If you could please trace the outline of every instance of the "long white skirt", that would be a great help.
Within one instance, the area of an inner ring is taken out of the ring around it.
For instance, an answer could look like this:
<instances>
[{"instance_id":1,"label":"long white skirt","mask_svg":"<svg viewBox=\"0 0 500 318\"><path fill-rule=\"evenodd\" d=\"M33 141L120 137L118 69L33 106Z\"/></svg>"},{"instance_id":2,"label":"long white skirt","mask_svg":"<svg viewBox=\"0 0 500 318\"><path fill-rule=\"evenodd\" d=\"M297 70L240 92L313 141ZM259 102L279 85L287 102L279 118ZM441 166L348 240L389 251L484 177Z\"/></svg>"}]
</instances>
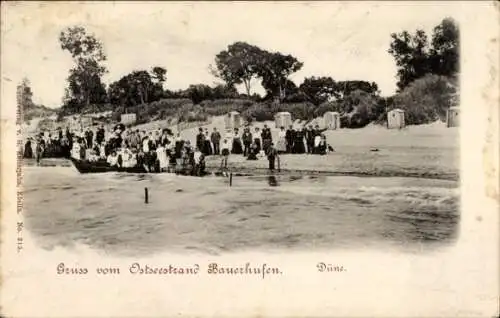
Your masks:
<instances>
[{"instance_id":1,"label":"long white skirt","mask_svg":"<svg viewBox=\"0 0 500 318\"><path fill-rule=\"evenodd\" d=\"M165 150L161 151L157 151L157 157L159 161L160 168L164 169L168 168L169 164L169 161Z\"/></svg>"},{"instance_id":2,"label":"long white skirt","mask_svg":"<svg viewBox=\"0 0 500 318\"><path fill-rule=\"evenodd\" d=\"M278 140L276 147L276 150L281 152L285 152L286 150L286 141L285 137L280 137Z\"/></svg>"}]
</instances>

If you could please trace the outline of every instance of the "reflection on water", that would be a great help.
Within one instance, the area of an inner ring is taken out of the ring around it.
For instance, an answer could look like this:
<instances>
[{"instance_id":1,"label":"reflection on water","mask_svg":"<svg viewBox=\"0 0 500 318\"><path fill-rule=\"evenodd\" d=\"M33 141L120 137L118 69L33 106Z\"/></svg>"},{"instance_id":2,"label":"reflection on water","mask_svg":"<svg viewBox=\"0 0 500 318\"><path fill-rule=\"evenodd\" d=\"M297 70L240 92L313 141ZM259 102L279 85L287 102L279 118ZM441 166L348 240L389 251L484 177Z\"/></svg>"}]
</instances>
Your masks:
<instances>
[{"instance_id":1,"label":"reflection on water","mask_svg":"<svg viewBox=\"0 0 500 318\"><path fill-rule=\"evenodd\" d=\"M269 176L268 177L268 182L269 186L277 186L279 185L276 177L277 176L271 175Z\"/></svg>"},{"instance_id":2,"label":"reflection on water","mask_svg":"<svg viewBox=\"0 0 500 318\"><path fill-rule=\"evenodd\" d=\"M79 175L71 168L47 168L27 167L24 174L24 211L27 229L34 233L38 244L45 248L83 244L113 253L134 254L166 250L187 251L194 250L212 253L250 249L278 248L301 249L348 247L378 248L395 247L405 250L417 249L423 251L452 242L456 237L459 218L459 199L458 184L452 181L405 178L339 177L255 176L234 177L230 188L228 178L212 177L198 178L161 174L152 175L108 174ZM144 187L149 191L149 204L144 204Z\"/></svg>"}]
</instances>

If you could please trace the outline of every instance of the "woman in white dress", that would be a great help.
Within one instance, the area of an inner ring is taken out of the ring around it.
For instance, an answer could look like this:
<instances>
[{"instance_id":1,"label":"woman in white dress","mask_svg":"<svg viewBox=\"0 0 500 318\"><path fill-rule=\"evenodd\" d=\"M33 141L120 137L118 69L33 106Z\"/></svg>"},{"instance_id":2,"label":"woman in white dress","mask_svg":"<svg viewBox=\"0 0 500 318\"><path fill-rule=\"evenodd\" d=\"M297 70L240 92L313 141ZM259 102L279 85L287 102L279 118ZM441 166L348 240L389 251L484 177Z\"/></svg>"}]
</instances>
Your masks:
<instances>
[{"instance_id":1,"label":"woman in white dress","mask_svg":"<svg viewBox=\"0 0 500 318\"><path fill-rule=\"evenodd\" d=\"M137 164L137 160L135 159L135 155L128 146L123 148L122 148L120 156L121 154L122 158L122 166L126 168L131 168L136 166Z\"/></svg>"},{"instance_id":2,"label":"woman in white dress","mask_svg":"<svg viewBox=\"0 0 500 318\"><path fill-rule=\"evenodd\" d=\"M286 146L286 132L284 127L282 125L278 134L278 141L276 147L277 152L280 153L285 153L287 149Z\"/></svg>"},{"instance_id":3,"label":"woman in white dress","mask_svg":"<svg viewBox=\"0 0 500 318\"><path fill-rule=\"evenodd\" d=\"M104 141L103 140L99 146L99 155L100 159L105 160L106 160L106 155L105 150L106 150Z\"/></svg>"},{"instance_id":4,"label":"woman in white dress","mask_svg":"<svg viewBox=\"0 0 500 318\"><path fill-rule=\"evenodd\" d=\"M75 139L73 143L73 146L71 152L71 156L75 159L79 160L83 159L81 157L80 151L81 153L81 146L79 142Z\"/></svg>"},{"instance_id":5,"label":"woman in white dress","mask_svg":"<svg viewBox=\"0 0 500 318\"><path fill-rule=\"evenodd\" d=\"M156 150L157 160L158 158L160 169L160 171L166 171L168 167L169 163L169 161L166 153L166 149L163 144L160 143Z\"/></svg>"}]
</instances>

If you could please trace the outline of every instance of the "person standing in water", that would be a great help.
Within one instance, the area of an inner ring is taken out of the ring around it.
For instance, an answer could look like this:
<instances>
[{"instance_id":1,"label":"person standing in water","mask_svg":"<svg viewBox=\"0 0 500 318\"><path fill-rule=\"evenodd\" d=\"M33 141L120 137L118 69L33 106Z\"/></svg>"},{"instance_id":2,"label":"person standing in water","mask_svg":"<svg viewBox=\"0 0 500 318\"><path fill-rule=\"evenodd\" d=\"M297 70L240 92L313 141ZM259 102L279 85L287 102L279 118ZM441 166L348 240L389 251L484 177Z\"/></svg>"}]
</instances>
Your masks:
<instances>
[{"instance_id":1,"label":"person standing in water","mask_svg":"<svg viewBox=\"0 0 500 318\"><path fill-rule=\"evenodd\" d=\"M274 171L275 167L275 162L276 158L278 155L277 151L275 148L273 143L272 142L269 146L267 153L267 155L269 163L269 169L270 171Z\"/></svg>"},{"instance_id":2,"label":"person standing in water","mask_svg":"<svg viewBox=\"0 0 500 318\"><path fill-rule=\"evenodd\" d=\"M308 154L312 154L313 153L314 143L314 137L315 137L312 125L309 125L307 129L305 131L305 137L307 145L307 152Z\"/></svg>"},{"instance_id":3,"label":"person standing in water","mask_svg":"<svg viewBox=\"0 0 500 318\"><path fill-rule=\"evenodd\" d=\"M201 176L203 172L203 160L204 156L200 149L196 148L193 155L194 162L194 166L193 169L194 173L193 174L197 176Z\"/></svg>"},{"instance_id":4,"label":"person standing in water","mask_svg":"<svg viewBox=\"0 0 500 318\"><path fill-rule=\"evenodd\" d=\"M43 140L39 137L37 137L35 147L35 152L34 157L35 155L37 165L40 165L40 162L43 155L44 149L45 148L44 145Z\"/></svg>"}]
</instances>

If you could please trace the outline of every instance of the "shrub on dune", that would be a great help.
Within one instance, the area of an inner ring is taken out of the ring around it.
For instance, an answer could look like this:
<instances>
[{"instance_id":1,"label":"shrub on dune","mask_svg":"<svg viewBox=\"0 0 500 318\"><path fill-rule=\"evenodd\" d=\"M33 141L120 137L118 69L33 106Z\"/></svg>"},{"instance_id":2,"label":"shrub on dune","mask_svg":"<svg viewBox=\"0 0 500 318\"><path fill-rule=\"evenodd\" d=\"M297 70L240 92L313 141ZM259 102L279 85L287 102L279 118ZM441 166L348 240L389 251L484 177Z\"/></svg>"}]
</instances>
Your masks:
<instances>
[{"instance_id":1,"label":"shrub on dune","mask_svg":"<svg viewBox=\"0 0 500 318\"><path fill-rule=\"evenodd\" d=\"M455 106L458 102L456 99L457 93L457 85L455 81L447 77L429 74L416 80L394 97L394 103L396 107L405 110L405 121L409 124L415 125L429 123L433 122L437 120L445 121L447 109L451 106Z\"/></svg>"}]
</instances>

